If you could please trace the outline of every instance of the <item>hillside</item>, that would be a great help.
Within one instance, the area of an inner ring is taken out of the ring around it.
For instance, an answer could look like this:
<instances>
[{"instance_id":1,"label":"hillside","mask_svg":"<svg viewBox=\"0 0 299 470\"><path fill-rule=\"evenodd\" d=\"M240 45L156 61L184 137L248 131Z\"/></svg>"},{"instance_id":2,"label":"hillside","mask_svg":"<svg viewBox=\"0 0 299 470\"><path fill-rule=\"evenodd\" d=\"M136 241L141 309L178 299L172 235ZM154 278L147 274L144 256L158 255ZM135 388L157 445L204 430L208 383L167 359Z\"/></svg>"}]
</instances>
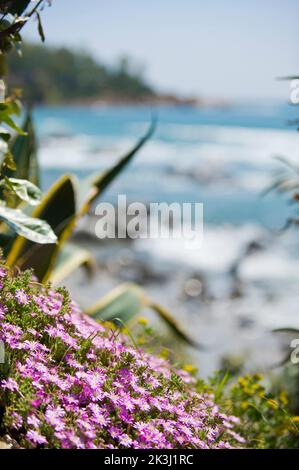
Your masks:
<instances>
[{"instance_id":1,"label":"hillside","mask_svg":"<svg viewBox=\"0 0 299 470\"><path fill-rule=\"evenodd\" d=\"M8 54L9 75L11 87L19 87L26 90L24 98L27 102L52 104L74 102L91 102L99 100L118 102L151 100L157 96L153 89L148 85L139 72L134 69L129 60L123 59L114 67L109 67L97 62L89 55L83 52L75 52L65 48L55 48L32 44L25 44L22 49L24 55L20 58L16 53Z\"/></svg>"}]
</instances>

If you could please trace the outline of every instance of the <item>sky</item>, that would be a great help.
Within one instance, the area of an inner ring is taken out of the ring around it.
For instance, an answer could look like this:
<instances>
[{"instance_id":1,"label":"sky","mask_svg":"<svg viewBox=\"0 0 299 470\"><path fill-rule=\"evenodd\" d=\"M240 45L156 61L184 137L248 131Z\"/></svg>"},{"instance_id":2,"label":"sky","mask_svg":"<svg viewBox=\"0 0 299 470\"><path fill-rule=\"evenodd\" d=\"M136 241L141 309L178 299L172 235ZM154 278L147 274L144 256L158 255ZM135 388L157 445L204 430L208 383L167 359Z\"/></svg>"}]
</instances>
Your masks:
<instances>
[{"instance_id":1,"label":"sky","mask_svg":"<svg viewBox=\"0 0 299 470\"><path fill-rule=\"evenodd\" d=\"M212 98L239 99L278 99L289 100L289 83L278 81L276 77L299 73L298 53L299 45L299 31L298 27L299 7L299 0L53 0L51 7L41 12L48 45L66 46L91 52L94 57L105 63L112 64L125 55L130 57L144 68L144 74L150 83L162 92L174 92L183 96L194 95ZM35 23L26 27L24 37L38 42Z\"/></svg>"}]
</instances>

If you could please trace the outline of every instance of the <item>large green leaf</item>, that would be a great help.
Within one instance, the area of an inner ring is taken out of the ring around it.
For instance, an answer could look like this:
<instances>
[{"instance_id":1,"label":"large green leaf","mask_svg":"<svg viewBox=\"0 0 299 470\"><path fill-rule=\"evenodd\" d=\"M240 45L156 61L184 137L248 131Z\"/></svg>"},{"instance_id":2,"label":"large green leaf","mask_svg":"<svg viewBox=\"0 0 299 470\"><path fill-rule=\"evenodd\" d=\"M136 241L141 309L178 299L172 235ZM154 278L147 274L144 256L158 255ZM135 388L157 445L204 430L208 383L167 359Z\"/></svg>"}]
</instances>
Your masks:
<instances>
[{"instance_id":1,"label":"large green leaf","mask_svg":"<svg viewBox=\"0 0 299 470\"><path fill-rule=\"evenodd\" d=\"M70 275L73 271L82 266L87 270L88 274L90 274L94 271L95 267L95 263L93 258L91 254L88 250L83 249L73 244L68 242L63 246L58 255L55 266L50 276L50 281L57 284L61 282L65 278Z\"/></svg>"},{"instance_id":2,"label":"large green leaf","mask_svg":"<svg viewBox=\"0 0 299 470\"><path fill-rule=\"evenodd\" d=\"M50 275L59 251L62 245L73 229L76 214L75 199L75 192L73 178L65 174L52 186L41 202L39 206L33 211L32 216L46 220L55 233L58 239L58 245L53 246L44 246L36 245L20 237L15 240L7 256L7 264L11 266L17 264L20 268L25 269L32 268L35 274L40 281L44 281L48 279Z\"/></svg>"},{"instance_id":3,"label":"large green leaf","mask_svg":"<svg viewBox=\"0 0 299 470\"><path fill-rule=\"evenodd\" d=\"M10 147L11 153L13 154L16 165L16 170L13 174L14 178L25 179L38 186L40 182L39 168L37 156L37 146L34 128L30 113L28 113L26 117L22 128L25 134L26 135L18 135L14 138ZM11 172L5 171L6 176L12 176Z\"/></svg>"},{"instance_id":4,"label":"large green leaf","mask_svg":"<svg viewBox=\"0 0 299 470\"><path fill-rule=\"evenodd\" d=\"M112 320L117 317L122 319L122 321L127 322L136 315L138 314L145 304L145 296L143 291L138 285L126 283L114 289L103 297L94 305L85 311L96 319L107 320Z\"/></svg>"},{"instance_id":5,"label":"large green leaf","mask_svg":"<svg viewBox=\"0 0 299 470\"><path fill-rule=\"evenodd\" d=\"M294 328L290 327L281 327L283 328L279 328L272 330L275 333L282 333L289 334L295 336L297 335L299 339L299 329Z\"/></svg>"},{"instance_id":6,"label":"large green leaf","mask_svg":"<svg viewBox=\"0 0 299 470\"><path fill-rule=\"evenodd\" d=\"M36 218L29 217L18 209L12 209L2 205L0 205L0 219L10 226L15 232L33 242L40 244L56 244L57 238L48 223L43 220Z\"/></svg>"},{"instance_id":7,"label":"large green leaf","mask_svg":"<svg viewBox=\"0 0 299 470\"><path fill-rule=\"evenodd\" d=\"M188 336L181 328L170 313L165 309L147 297L143 289L136 285L131 283L126 283L116 288L102 298L93 306L87 309L85 309L86 313L98 320L109 320L120 319L122 322L127 323L145 308L151 309L157 314L180 339L197 348L201 347L197 342L190 338Z\"/></svg>"}]
</instances>

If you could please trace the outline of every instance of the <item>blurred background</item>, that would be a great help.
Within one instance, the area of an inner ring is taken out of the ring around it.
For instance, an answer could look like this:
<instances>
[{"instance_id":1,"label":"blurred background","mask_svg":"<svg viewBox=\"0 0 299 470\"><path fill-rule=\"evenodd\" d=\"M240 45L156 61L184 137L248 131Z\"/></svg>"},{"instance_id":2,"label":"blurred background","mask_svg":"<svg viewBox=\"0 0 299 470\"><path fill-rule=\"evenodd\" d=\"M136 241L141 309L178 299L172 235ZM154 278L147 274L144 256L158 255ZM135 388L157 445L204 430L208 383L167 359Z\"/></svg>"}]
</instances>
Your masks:
<instances>
[{"instance_id":1,"label":"blurred background","mask_svg":"<svg viewBox=\"0 0 299 470\"><path fill-rule=\"evenodd\" d=\"M9 57L11 84L25 88L25 101L32 106L38 134L43 189L48 189L61 173L75 173L80 180L96 170L108 168L142 136L150 123L153 110L158 119L156 132L130 165L109 188L101 200L116 203L118 193L127 195L128 202L204 202L204 243L200 251L185 251L183 242L159 240L98 240L94 233L95 218L92 213L81 221L73 238L80 245L92 251L96 264L94 276L89 278L83 270L76 271L64 281L80 305L87 305L122 282L131 281L144 286L151 297L168 308L192 338L204 345L204 351L187 350L203 375L207 375L228 357L237 356L250 368L265 368L281 359L279 338L271 334L271 329L283 326L298 326L299 238L295 228L281 234L280 230L292 212L288 197L272 192L263 194L284 166L276 157L283 157L292 162L299 161L299 135L289 121L297 117L298 108L289 104L290 83L277 78L298 73L298 25L299 3L295 0L210 1L188 0L141 1L133 0L54 0L42 17L47 46L41 45L34 23L24 29L25 44L22 61L15 54Z\"/></svg>"}]
</instances>

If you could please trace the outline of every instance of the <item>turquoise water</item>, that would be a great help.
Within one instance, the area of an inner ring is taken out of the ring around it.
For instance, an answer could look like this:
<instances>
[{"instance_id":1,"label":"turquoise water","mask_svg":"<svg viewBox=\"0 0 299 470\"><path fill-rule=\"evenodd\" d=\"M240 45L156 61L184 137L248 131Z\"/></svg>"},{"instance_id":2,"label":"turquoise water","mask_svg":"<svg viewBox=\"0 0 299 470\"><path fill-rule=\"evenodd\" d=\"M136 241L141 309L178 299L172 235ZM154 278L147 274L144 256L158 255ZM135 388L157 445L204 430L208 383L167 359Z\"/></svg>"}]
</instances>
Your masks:
<instances>
[{"instance_id":1,"label":"turquoise water","mask_svg":"<svg viewBox=\"0 0 299 470\"><path fill-rule=\"evenodd\" d=\"M284 198L273 193L264 198L259 195L273 180L273 173L283 169L283 165L274 160L274 155L282 155L291 159L299 158L299 136L287 121L297 117L297 108L286 104L255 104L251 103L224 109L202 109L183 107L161 107L153 111L157 117L158 123L155 135L130 166L110 188L105 195L106 200L115 202L118 193L125 193L130 201L163 202L203 202L205 209L205 223L210 224L233 224L254 223L271 228L279 228L284 222L290 211ZM42 147L41 153L43 165L43 187L47 187L63 172L72 172L81 178L94 171L106 168L127 150L144 132L151 118L152 109L142 107L70 108L39 108L34 112Z\"/></svg>"}]
</instances>

